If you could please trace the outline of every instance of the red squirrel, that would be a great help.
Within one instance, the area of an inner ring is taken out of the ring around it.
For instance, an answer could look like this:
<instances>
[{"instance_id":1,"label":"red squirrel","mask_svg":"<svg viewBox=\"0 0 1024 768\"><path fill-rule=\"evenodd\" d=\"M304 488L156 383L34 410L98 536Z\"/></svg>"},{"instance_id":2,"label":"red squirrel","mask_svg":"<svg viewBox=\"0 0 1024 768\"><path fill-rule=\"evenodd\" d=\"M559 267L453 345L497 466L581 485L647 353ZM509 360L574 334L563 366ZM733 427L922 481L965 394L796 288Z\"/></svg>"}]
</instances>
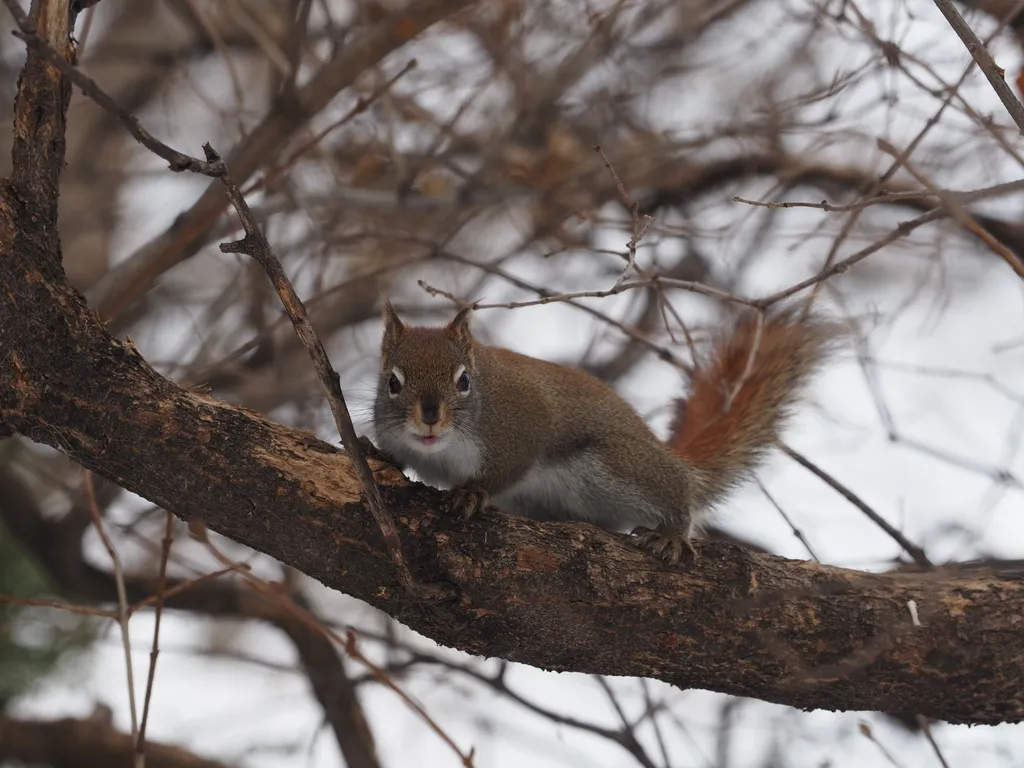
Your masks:
<instances>
[{"instance_id":1,"label":"red squirrel","mask_svg":"<svg viewBox=\"0 0 1024 768\"><path fill-rule=\"evenodd\" d=\"M824 358L837 331L831 323L791 307L762 316L747 315L717 341L692 375L689 398L679 403L668 443L660 440L637 412L607 384L584 371L478 343L470 331L470 309L462 309L446 327L406 327L389 302L385 302L380 375L372 420L380 447L401 466L413 468L425 482L451 490L452 507L468 519L491 502L505 512L542 520L586 521L610 530L633 534L637 544L672 563L678 562L684 550L696 556L690 537L707 512L752 472L777 439L789 410L798 402L800 390Z\"/></svg>"}]
</instances>

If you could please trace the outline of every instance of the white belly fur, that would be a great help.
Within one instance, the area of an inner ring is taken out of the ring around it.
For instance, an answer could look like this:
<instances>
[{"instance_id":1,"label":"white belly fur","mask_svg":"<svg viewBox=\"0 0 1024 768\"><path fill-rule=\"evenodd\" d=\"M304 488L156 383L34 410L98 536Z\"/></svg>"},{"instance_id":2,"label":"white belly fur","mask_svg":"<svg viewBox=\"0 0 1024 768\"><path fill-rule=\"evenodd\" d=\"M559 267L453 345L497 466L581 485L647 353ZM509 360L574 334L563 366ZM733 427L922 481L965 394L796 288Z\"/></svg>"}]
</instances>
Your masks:
<instances>
[{"instance_id":1,"label":"white belly fur","mask_svg":"<svg viewBox=\"0 0 1024 768\"><path fill-rule=\"evenodd\" d=\"M508 513L537 519L572 520L589 522L609 530L628 532L639 525L652 526L665 519L665 513L654 508L636 492L622 487L593 455L584 455L563 463L533 466L519 482L492 498L492 503Z\"/></svg>"},{"instance_id":2,"label":"white belly fur","mask_svg":"<svg viewBox=\"0 0 1024 768\"><path fill-rule=\"evenodd\" d=\"M542 520L569 520L589 522L608 530L627 532L640 525L653 526L671 516L671 511L655 509L638 491L623 486L619 480L615 480L594 454L584 454L556 464L536 464L514 485L491 498L491 503L510 514ZM424 482L444 490L463 485L479 474L483 454L474 442L452 433L442 446L428 448L401 437L397 440L384 435L379 436L382 447Z\"/></svg>"},{"instance_id":3,"label":"white belly fur","mask_svg":"<svg viewBox=\"0 0 1024 768\"><path fill-rule=\"evenodd\" d=\"M415 472L422 481L443 489L451 488L465 483L479 472L481 463L481 453L476 444L456 434L450 434L442 447L434 450L403 440L392 443L388 440L384 447L389 452L404 465Z\"/></svg>"}]
</instances>

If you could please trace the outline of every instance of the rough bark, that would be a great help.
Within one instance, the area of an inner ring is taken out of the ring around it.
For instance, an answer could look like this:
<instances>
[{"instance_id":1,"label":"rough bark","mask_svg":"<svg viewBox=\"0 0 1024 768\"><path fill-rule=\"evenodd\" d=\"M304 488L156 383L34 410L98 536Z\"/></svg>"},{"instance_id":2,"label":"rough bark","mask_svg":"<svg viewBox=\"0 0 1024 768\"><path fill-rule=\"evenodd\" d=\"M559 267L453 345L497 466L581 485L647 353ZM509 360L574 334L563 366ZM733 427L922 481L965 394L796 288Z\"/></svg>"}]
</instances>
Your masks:
<instances>
[{"instance_id":1,"label":"rough bark","mask_svg":"<svg viewBox=\"0 0 1024 768\"><path fill-rule=\"evenodd\" d=\"M305 433L179 387L154 371L131 345L115 340L64 278L55 224L57 180L63 159L63 119L67 90L58 74L30 56L19 88L12 181L0 185L0 435L11 429L62 451L83 465L186 519L199 517L212 529L291 565L329 586L365 600L441 644L549 669L647 677L806 708L914 712L954 722L989 723L1024 720L1024 584L983 571L870 574L745 552L722 542L697 545L702 557L695 567L668 568L637 550L624 538L581 524L543 524L487 514L467 525L449 517L439 492L409 483L388 465L373 461L375 476L400 528L409 567L421 582L449 581L459 589L457 601L426 604L403 593L346 455Z\"/></svg>"}]
</instances>

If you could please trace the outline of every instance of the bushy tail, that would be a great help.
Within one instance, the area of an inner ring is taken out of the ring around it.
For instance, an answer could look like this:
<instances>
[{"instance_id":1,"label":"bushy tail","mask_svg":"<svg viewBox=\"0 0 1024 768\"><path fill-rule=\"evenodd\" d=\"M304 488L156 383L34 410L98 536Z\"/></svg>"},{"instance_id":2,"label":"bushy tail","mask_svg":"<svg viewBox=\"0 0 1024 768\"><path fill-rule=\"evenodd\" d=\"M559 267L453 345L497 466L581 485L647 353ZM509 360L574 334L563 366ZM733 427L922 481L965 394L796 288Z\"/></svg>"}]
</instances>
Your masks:
<instances>
[{"instance_id":1,"label":"bushy tail","mask_svg":"<svg viewBox=\"0 0 1024 768\"><path fill-rule=\"evenodd\" d=\"M718 340L692 377L689 398L678 402L668 444L692 467L696 476L695 502L699 511L711 507L736 486L749 477L778 438L789 412L798 401L805 384L833 347L840 333L838 325L812 314L804 316L802 305L791 305L784 309L758 316L751 314L743 317L726 337Z\"/></svg>"}]
</instances>

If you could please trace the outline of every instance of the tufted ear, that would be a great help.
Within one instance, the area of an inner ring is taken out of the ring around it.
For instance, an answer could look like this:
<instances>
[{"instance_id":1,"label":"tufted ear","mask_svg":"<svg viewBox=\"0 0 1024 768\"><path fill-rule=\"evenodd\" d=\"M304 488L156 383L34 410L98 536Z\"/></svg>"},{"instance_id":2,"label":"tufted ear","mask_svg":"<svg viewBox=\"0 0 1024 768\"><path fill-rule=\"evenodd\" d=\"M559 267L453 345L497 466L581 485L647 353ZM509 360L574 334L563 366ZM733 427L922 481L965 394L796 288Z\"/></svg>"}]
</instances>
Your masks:
<instances>
[{"instance_id":1,"label":"tufted ear","mask_svg":"<svg viewBox=\"0 0 1024 768\"><path fill-rule=\"evenodd\" d=\"M458 344L465 346L471 345L472 341L472 336L470 328L470 320L472 313L472 307L466 307L459 311L446 328L446 332L449 337Z\"/></svg>"},{"instance_id":2,"label":"tufted ear","mask_svg":"<svg viewBox=\"0 0 1024 768\"><path fill-rule=\"evenodd\" d=\"M385 298L383 306L383 316L385 327L381 345L382 353L386 353L394 348L402 339L405 335L407 329L395 311L389 300Z\"/></svg>"}]
</instances>

